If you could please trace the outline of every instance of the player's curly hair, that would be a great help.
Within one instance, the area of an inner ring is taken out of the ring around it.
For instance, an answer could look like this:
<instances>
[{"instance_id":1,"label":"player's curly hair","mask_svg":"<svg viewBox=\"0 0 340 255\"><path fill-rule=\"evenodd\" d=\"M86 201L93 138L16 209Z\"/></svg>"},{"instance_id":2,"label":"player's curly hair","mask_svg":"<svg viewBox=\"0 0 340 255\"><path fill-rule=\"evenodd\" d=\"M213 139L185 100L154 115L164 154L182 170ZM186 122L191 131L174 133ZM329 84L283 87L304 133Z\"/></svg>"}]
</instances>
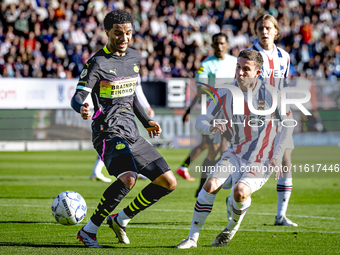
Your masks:
<instances>
[{"instance_id":1,"label":"player's curly hair","mask_svg":"<svg viewBox=\"0 0 340 255\"><path fill-rule=\"evenodd\" d=\"M114 24L122 24L131 23L132 25L133 21L132 16L128 12L123 10L117 9L118 10L114 10L106 14L105 18L104 19L104 26L105 30L111 30Z\"/></svg>"},{"instance_id":2,"label":"player's curly hair","mask_svg":"<svg viewBox=\"0 0 340 255\"><path fill-rule=\"evenodd\" d=\"M247 59L251 61L254 61L256 68L261 69L262 69L263 63L264 61L260 52L252 49L245 49L239 53L238 58L242 57L243 58Z\"/></svg>"}]
</instances>

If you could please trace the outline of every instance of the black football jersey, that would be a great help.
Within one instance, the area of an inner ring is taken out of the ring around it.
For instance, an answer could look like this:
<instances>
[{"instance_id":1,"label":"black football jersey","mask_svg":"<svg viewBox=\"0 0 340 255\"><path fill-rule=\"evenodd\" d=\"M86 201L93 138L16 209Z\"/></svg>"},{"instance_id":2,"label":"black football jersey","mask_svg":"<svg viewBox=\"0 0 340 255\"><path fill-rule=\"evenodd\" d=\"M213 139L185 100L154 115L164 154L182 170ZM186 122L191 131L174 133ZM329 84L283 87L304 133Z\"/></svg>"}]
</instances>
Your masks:
<instances>
[{"instance_id":1,"label":"black football jersey","mask_svg":"<svg viewBox=\"0 0 340 255\"><path fill-rule=\"evenodd\" d=\"M92 99L94 106L94 111L92 127L94 143L102 141L97 141L108 135L112 137L117 136L123 138L129 142L134 142L140 136L137 127L134 117L135 88L137 84L140 66L140 56L137 51L127 48L124 56L119 56L112 53L105 47L97 52L85 65L80 75L79 81L77 85L77 91L86 91L91 93Z\"/></svg>"}]
</instances>

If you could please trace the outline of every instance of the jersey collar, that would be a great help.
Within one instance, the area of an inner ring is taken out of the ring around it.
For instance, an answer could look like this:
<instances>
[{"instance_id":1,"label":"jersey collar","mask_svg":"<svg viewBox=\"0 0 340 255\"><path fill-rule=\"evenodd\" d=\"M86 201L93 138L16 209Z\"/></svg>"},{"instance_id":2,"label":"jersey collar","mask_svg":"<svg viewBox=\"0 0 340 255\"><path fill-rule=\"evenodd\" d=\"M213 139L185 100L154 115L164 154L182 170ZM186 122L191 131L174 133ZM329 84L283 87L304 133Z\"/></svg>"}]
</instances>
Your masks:
<instances>
[{"instance_id":1,"label":"jersey collar","mask_svg":"<svg viewBox=\"0 0 340 255\"><path fill-rule=\"evenodd\" d=\"M264 53L268 56L265 50L260 46L260 45L258 41L255 45L256 47L259 51ZM275 44L274 42L273 48L272 55L268 57L272 57L275 52L277 52L277 48Z\"/></svg>"},{"instance_id":2,"label":"jersey collar","mask_svg":"<svg viewBox=\"0 0 340 255\"><path fill-rule=\"evenodd\" d=\"M106 54L112 54L108 49L106 44L103 49Z\"/></svg>"},{"instance_id":3,"label":"jersey collar","mask_svg":"<svg viewBox=\"0 0 340 255\"><path fill-rule=\"evenodd\" d=\"M106 44L103 48L104 52L107 54L109 54L115 56L120 57L115 54L112 53L112 51L111 53L107 47L107 46ZM125 57L128 53L128 47L126 51L125 50L125 55L122 57Z\"/></svg>"}]
</instances>

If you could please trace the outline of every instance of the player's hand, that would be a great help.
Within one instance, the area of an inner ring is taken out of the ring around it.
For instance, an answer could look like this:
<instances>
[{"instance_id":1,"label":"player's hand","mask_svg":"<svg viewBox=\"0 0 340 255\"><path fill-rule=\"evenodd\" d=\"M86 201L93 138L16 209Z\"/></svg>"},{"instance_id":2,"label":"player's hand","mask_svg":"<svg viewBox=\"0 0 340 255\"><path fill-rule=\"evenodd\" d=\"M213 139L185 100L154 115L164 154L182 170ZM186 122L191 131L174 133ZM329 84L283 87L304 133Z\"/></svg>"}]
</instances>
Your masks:
<instances>
[{"instance_id":1,"label":"player's hand","mask_svg":"<svg viewBox=\"0 0 340 255\"><path fill-rule=\"evenodd\" d=\"M85 120L90 119L91 117L89 106L89 104L87 103L85 103L84 106L81 106L80 111L81 117Z\"/></svg>"},{"instance_id":2,"label":"player's hand","mask_svg":"<svg viewBox=\"0 0 340 255\"><path fill-rule=\"evenodd\" d=\"M183 116L182 121L184 125L189 119L190 115L190 113L186 112Z\"/></svg>"},{"instance_id":3,"label":"player's hand","mask_svg":"<svg viewBox=\"0 0 340 255\"><path fill-rule=\"evenodd\" d=\"M209 131L214 133L215 132L220 131L221 135L222 134L227 130L227 126L226 125L223 121L217 120L215 121L215 125L211 125L209 129Z\"/></svg>"},{"instance_id":4,"label":"player's hand","mask_svg":"<svg viewBox=\"0 0 340 255\"><path fill-rule=\"evenodd\" d=\"M148 122L151 127L147 128L146 128L149 134L150 139L151 138L155 138L155 137L160 135L162 131L162 130L158 122L154 121L150 121Z\"/></svg>"},{"instance_id":5,"label":"player's hand","mask_svg":"<svg viewBox=\"0 0 340 255\"><path fill-rule=\"evenodd\" d=\"M281 165L281 161L275 158L272 158L270 161L270 167L272 167L273 168L275 172L274 177L275 180L278 180L280 176L283 177L282 169Z\"/></svg>"},{"instance_id":6,"label":"player's hand","mask_svg":"<svg viewBox=\"0 0 340 255\"><path fill-rule=\"evenodd\" d=\"M149 118L153 119L152 118L156 115L155 114L152 108L151 107L147 107L149 108L146 108L147 114L148 112Z\"/></svg>"}]
</instances>

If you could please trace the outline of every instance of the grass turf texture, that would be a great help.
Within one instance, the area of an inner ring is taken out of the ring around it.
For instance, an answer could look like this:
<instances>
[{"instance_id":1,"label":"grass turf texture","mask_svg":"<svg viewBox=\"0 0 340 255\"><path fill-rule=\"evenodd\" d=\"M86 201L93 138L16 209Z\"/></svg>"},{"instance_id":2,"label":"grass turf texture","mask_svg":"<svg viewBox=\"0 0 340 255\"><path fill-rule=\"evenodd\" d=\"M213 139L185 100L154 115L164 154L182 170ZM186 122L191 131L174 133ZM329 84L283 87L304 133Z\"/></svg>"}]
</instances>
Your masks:
<instances>
[{"instance_id":1,"label":"grass turf texture","mask_svg":"<svg viewBox=\"0 0 340 255\"><path fill-rule=\"evenodd\" d=\"M194 194L199 181L192 182L186 181L176 175L178 182L177 189L167 197L135 217L127 227L127 233L131 241L130 245L118 244L112 230L105 224L99 229L98 236L99 243L105 247L104 249L86 249L76 238L77 231L88 221L108 184L100 182L91 182L89 178L96 156L95 151L68 151L64 152L22 152L18 153L4 152L0 154L0 254L171 254L333 254L339 252L340 242L340 178L340 173L333 173L331 178L295 178L287 215L294 221L298 223L299 227L282 227L273 225L276 211L276 183L272 178L258 191L252 195L252 204L243 221L240 229L228 246L220 248L210 247L212 240L227 225L225 199L231 191L225 190L220 191L216 198L213 210L206 222L201 233L197 249L177 250L172 248L188 235L195 201ZM80 193L87 202L88 210L85 220L77 226L64 226L56 223L51 213L51 204L56 195L67 190L72 190ZM339 164L339 147L317 147L305 148L299 147L293 151L293 164ZM161 152L174 172L189 151L184 149L171 150L161 149ZM149 181L145 180L138 180L136 185L114 212L118 212L127 205Z\"/></svg>"}]
</instances>

